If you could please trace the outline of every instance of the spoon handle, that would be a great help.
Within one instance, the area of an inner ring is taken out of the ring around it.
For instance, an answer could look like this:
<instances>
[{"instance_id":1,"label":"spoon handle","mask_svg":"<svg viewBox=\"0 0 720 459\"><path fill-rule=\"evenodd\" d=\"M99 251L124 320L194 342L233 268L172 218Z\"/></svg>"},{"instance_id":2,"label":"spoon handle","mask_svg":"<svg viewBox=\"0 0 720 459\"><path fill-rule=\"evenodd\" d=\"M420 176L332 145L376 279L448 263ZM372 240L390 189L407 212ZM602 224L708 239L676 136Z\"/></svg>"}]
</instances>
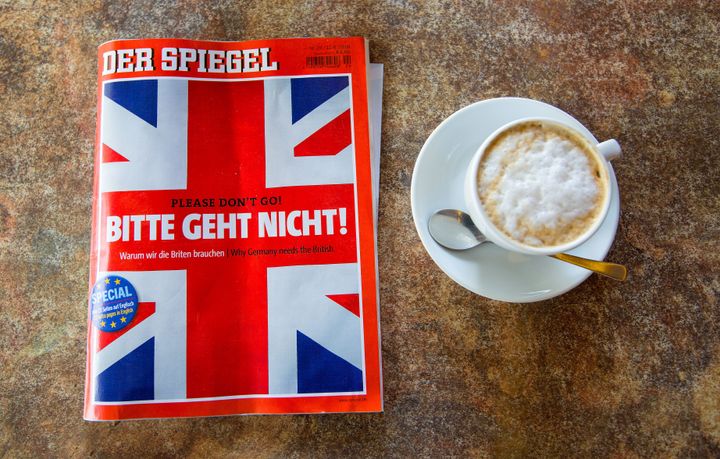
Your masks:
<instances>
[{"instance_id":1,"label":"spoon handle","mask_svg":"<svg viewBox=\"0 0 720 459\"><path fill-rule=\"evenodd\" d=\"M563 253L559 253L554 255L551 255L553 258L579 266L594 272L611 278L617 280L624 281L627 276L627 270L625 266L618 264L608 262L592 260L579 257Z\"/></svg>"}]
</instances>

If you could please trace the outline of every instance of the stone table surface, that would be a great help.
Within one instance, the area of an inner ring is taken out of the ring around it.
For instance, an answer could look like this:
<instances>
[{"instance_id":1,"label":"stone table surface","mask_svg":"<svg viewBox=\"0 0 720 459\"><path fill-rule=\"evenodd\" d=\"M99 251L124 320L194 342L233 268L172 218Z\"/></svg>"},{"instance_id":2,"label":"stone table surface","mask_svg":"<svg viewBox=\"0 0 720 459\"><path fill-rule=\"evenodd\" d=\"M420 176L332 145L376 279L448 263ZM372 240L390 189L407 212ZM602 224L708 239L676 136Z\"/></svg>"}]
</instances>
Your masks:
<instances>
[{"instance_id":1,"label":"stone table surface","mask_svg":"<svg viewBox=\"0 0 720 459\"><path fill-rule=\"evenodd\" d=\"M295 2L103 1L20 1L0 1L0 457L171 456L379 457L383 456L558 457L707 457L720 455L720 115L720 2L608 2L316 1ZM113 38L172 36L203 39L236 40L270 37L363 35L371 40L371 60L386 64L379 240L385 414L240 417L91 424L81 420L85 358L86 306L96 99L96 46ZM500 96L521 96L543 100L573 114L601 138L616 137L626 154L615 166L622 198L621 224L609 259L626 264L632 274L625 284L593 276L571 292L546 302L516 305L488 300L466 291L444 275L425 252L415 232L410 209L410 178L419 150L430 132L447 116L473 101Z\"/></svg>"}]
</instances>

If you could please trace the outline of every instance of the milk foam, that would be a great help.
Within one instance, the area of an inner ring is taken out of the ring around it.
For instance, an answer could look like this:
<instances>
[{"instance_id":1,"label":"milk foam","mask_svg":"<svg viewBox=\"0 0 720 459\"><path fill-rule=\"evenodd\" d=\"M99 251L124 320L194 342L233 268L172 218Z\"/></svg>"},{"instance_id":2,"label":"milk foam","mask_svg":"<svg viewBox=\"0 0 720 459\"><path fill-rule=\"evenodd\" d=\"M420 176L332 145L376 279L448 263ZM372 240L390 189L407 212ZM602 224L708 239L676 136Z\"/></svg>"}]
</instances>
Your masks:
<instances>
[{"instance_id":1,"label":"milk foam","mask_svg":"<svg viewBox=\"0 0 720 459\"><path fill-rule=\"evenodd\" d=\"M602 210L606 184L603 171L587 145L562 128L537 122L528 122L512 128L500 136L488 147L479 169L479 195L485 211L496 226L512 239L529 246L554 246L573 241L587 231Z\"/></svg>"}]
</instances>

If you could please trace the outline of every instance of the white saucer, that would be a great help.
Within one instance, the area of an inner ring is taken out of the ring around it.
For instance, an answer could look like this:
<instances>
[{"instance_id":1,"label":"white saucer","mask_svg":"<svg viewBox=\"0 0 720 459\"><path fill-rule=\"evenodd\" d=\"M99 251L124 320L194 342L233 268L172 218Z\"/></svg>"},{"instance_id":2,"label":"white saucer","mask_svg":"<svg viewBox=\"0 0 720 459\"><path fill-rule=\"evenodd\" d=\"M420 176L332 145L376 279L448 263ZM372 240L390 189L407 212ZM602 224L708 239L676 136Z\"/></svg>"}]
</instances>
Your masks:
<instances>
[{"instance_id":1,"label":"white saucer","mask_svg":"<svg viewBox=\"0 0 720 459\"><path fill-rule=\"evenodd\" d=\"M580 123L562 110L538 101L520 98L498 98L478 102L459 110L441 123L428 138L419 154L413 173L411 188L411 205L416 228L425 248L437 265L456 282L472 292L496 300L511 302L532 302L548 299L562 294L577 286L591 275L589 271L546 256L531 256L507 251L493 244L486 243L467 251L451 251L440 246L430 236L427 226L428 219L435 211L445 208L464 209L463 184L465 172L471 158L484 139L501 126L514 120L527 117L546 117L569 124L596 141L595 137ZM586 242L569 253L579 256L599 260L603 260L613 243L619 220L619 191L613 169L609 167L612 186L612 198L607 217L597 232Z\"/></svg>"}]
</instances>

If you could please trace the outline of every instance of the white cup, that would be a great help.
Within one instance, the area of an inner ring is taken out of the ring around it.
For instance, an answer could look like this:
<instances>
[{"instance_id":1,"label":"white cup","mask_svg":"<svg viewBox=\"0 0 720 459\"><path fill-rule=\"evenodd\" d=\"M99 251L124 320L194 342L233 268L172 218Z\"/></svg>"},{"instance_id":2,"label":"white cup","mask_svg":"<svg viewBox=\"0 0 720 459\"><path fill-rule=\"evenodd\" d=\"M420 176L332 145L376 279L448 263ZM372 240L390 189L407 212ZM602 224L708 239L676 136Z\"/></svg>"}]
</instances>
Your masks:
<instances>
[{"instance_id":1,"label":"white cup","mask_svg":"<svg viewBox=\"0 0 720 459\"><path fill-rule=\"evenodd\" d=\"M598 229L606 217L610 204L612 189L609 172L609 161L621 155L621 149L619 143L613 139L597 144L575 128L554 120L545 118L524 118L504 125L492 133L477 150L472 159L466 173L464 195L468 212L478 229L486 236L488 240L508 250L533 255L549 255L568 251L580 245L592 236ZM576 134L580 139L584 139L588 147L588 151L592 151L598 163L602 169L603 176L606 182L604 187L605 193L601 212L593 223L585 232L575 239L562 245L537 247L523 244L511 238L497 228L485 212L478 193L478 173L479 167L489 145L501 134L516 125L533 121L541 122L545 124L553 124Z\"/></svg>"}]
</instances>

